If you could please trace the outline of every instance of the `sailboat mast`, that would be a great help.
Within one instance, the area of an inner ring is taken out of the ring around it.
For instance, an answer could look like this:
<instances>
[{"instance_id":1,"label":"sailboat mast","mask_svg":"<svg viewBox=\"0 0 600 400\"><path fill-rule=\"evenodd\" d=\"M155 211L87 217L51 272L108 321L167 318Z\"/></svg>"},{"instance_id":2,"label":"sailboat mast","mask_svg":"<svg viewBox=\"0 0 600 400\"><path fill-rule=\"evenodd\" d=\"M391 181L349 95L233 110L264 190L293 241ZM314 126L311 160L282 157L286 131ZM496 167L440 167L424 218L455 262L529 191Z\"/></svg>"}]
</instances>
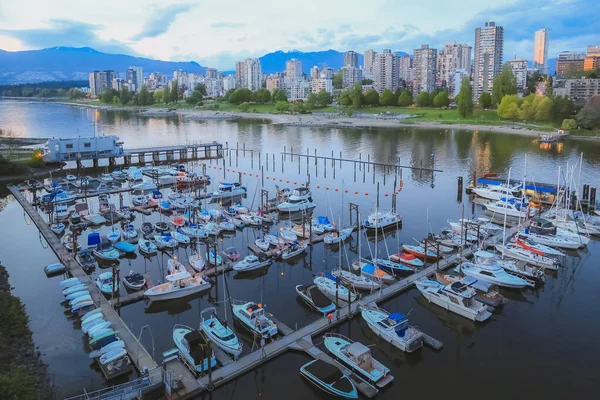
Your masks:
<instances>
[{"instance_id":1,"label":"sailboat mast","mask_svg":"<svg viewBox=\"0 0 600 400\"><path fill-rule=\"evenodd\" d=\"M503 248L502 257L504 257L504 249L506 241L506 231L507 213L507 209L508 199L505 199L505 207L504 205L505 210L503 223L502 248ZM511 172L511 168L509 168L508 177L508 181L510 181Z\"/></svg>"}]
</instances>

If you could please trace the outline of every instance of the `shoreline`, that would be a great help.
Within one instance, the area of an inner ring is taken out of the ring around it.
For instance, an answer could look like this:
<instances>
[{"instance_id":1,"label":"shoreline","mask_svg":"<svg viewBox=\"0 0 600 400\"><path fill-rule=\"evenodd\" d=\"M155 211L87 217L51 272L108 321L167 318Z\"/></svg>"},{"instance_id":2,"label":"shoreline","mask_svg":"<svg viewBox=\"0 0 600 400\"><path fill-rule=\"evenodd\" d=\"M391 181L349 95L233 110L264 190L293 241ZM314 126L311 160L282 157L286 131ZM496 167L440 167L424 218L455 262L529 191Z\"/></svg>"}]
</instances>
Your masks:
<instances>
[{"instance_id":1,"label":"shoreline","mask_svg":"<svg viewBox=\"0 0 600 400\"><path fill-rule=\"evenodd\" d=\"M166 107L162 108L151 108L147 107L73 103L69 102L57 102L60 104L95 109L103 111L126 111L153 118L168 117L181 117L191 120L199 121L206 120L215 120L232 121L248 119L267 121L271 124L288 126L330 128L357 128L361 129L376 128L415 128L448 130L453 129L491 132L535 137L548 132L518 125L511 126L464 123L445 123L441 121L412 121L410 117L403 120L386 117L361 118L335 114L328 115L300 114L284 114L248 113L229 111L179 109ZM591 136L571 136L575 138L598 138Z\"/></svg>"}]
</instances>

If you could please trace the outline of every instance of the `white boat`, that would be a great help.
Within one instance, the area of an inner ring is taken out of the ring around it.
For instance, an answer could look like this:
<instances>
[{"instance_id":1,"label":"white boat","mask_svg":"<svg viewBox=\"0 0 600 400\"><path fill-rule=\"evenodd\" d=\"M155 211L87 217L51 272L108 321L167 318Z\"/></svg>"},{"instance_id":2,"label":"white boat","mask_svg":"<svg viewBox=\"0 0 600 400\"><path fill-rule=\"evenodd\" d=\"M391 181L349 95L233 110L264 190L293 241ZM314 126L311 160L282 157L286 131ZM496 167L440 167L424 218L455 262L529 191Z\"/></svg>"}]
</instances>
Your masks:
<instances>
[{"instance_id":1,"label":"white boat","mask_svg":"<svg viewBox=\"0 0 600 400\"><path fill-rule=\"evenodd\" d=\"M114 179L112 175L108 173L104 173L106 174L102 174L100 179L104 182L111 183L115 180Z\"/></svg>"},{"instance_id":2,"label":"white boat","mask_svg":"<svg viewBox=\"0 0 600 400\"><path fill-rule=\"evenodd\" d=\"M140 290L145 286L146 280L142 274L136 273L132 270L131 270L128 275L124 276L122 279L125 286L130 289L135 291Z\"/></svg>"},{"instance_id":3,"label":"white boat","mask_svg":"<svg viewBox=\"0 0 600 400\"><path fill-rule=\"evenodd\" d=\"M370 350L368 347L359 342L354 342L350 339L341 335L333 333L327 333L324 337L324 344L328 351L332 353L334 357L349 367L353 371L372 384L376 384L385 379L388 384L392 379L387 378L390 370L372 357Z\"/></svg>"},{"instance_id":4,"label":"white boat","mask_svg":"<svg viewBox=\"0 0 600 400\"><path fill-rule=\"evenodd\" d=\"M173 249L177 247L178 246L178 242L176 240L169 236L163 235L155 235L154 237L154 241L157 248L161 250L166 249Z\"/></svg>"},{"instance_id":5,"label":"white boat","mask_svg":"<svg viewBox=\"0 0 600 400\"><path fill-rule=\"evenodd\" d=\"M122 348L116 348L102 355L99 359L100 364L104 365L109 364L122 358L126 357L128 353L127 353L126 349Z\"/></svg>"},{"instance_id":6,"label":"white boat","mask_svg":"<svg viewBox=\"0 0 600 400\"><path fill-rule=\"evenodd\" d=\"M113 227L112 226L111 230L106 236L109 241L114 244L116 242L120 240L121 240L121 231L119 228Z\"/></svg>"},{"instance_id":7,"label":"white boat","mask_svg":"<svg viewBox=\"0 0 600 400\"><path fill-rule=\"evenodd\" d=\"M145 195L137 195L132 198L132 202L134 206L144 206L148 205L149 201L150 201L148 197Z\"/></svg>"},{"instance_id":8,"label":"white boat","mask_svg":"<svg viewBox=\"0 0 600 400\"><path fill-rule=\"evenodd\" d=\"M358 392L352 380L341 371L337 366L324 361L320 359L316 359L309 362L300 367L300 373L318 388L332 397L339 397L345 399L358 399Z\"/></svg>"},{"instance_id":9,"label":"white boat","mask_svg":"<svg viewBox=\"0 0 600 400\"><path fill-rule=\"evenodd\" d=\"M204 229L200 226L198 225L195 225L191 226L185 226L180 228L181 232L191 238L197 239L206 238L208 237L208 235Z\"/></svg>"},{"instance_id":10,"label":"white boat","mask_svg":"<svg viewBox=\"0 0 600 400\"><path fill-rule=\"evenodd\" d=\"M67 205L56 205L54 208L54 215L57 221L64 221L68 220L69 217L72 211L72 210L69 209Z\"/></svg>"},{"instance_id":11,"label":"white boat","mask_svg":"<svg viewBox=\"0 0 600 400\"><path fill-rule=\"evenodd\" d=\"M125 345L123 341L121 340L117 340L115 341L110 343L104 346L99 350L94 350L90 352L89 357L91 359L100 357L105 354L113 350L120 349L118 348L124 349Z\"/></svg>"},{"instance_id":12,"label":"white boat","mask_svg":"<svg viewBox=\"0 0 600 400\"><path fill-rule=\"evenodd\" d=\"M67 174L65 178L66 178L67 181L71 182L76 180L77 178L77 177L71 174Z\"/></svg>"},{"instance_id":13,"label":"white boat","mask_svg":"<svg viewBox=\"0 0 600 400\"><path fill-rule=\"evenodd\" d=\"M204 332L211 342L215 344L225 352L232 355L236 358L241 354L242 348L242 344L233 330L225 323L220 320L216 313L216 309L213 307L206 309L201 312L202 320L199 328ZM204 315L206 313L210 313L210 317L205 319Z\"/></svg>"},{"instance_id":14,"label":"white boat","mask_svg":"<svg viewBox=\"0 0 600 400\"><path fill-rule=\"evenodd\" d=\"M279 232L279 238L285 242L293 242L297 241L298 237L297 236L292 230L288 229L284 229Z\"/></svg>"},{"instance_id":15,"label":"white boat","mask_svg":"<svg viewBox=\"0 0 600 400\"><path fill-rule=\"evenodd\" d=\"M249 214L240 214L239 217L240 220L247 225L257 226L262 225L263 220L255 215Z\"/></svg>"},{"instance_id":16,"label":"white boat","mask_svg":"<svg viewBox=\"0 0 600 400\"><path fill-rule=\"evenodd\" d=\"M213 249L212 248L206 256L207 259L210 264L215 265L221 265L222 263L222 257L218 254L217 253L215 258L215 253Z\"/></svg>"},{"instance_id":17,"label":"white boat","mask_svg":"<svg viewBox=\"0 0 600 400\"><path fill-rule=\"evenodd\" d=\"M81 285L82 284L79 280L79 279L74 277L72 278L66 279L60 282L59 284L62 289L66 289L77 285Z\"/></svg>"},{"instance_id":18,"label":"white boat","mask_svg":"<svg viewBox=\"0 0 600 400\"><path fill-rule=\"evenodd\" d=\"M205 260L200 253L196 252L189 256L188 261L190 265L195 271L200 272L205 268L205 264L206 264Z\"/></svg>"},{"instance_id":19,"label":"white boat","mask_svg":"<svg viewBox=\"0 0 600 400\"><path fill-rule=\"evenodd\" d=\"M218 224L219 228L223 231L231 231L231 232L235 231L235 227L236 228L234 223L227 221L223 221Z\"/></svg>"},{"instance_id":20,"label":"white boat","mask_svg":"<svg viewBox=\"0 0 600 400\"><path fill-rule=\"evenodd\" d=\"M507 214L505 215L521 218L527 218L530 214L527 206L517 201L513 201L517 199L509 199L508 201L504 201L492 202L484 204L488 211L501 215ZM530 210L533 212L534 208Z\"/></svg>"},{"instance_id":21,"label":"white boat","mask_svg":"<svg viewBox=\"0 0 600 400\"><path fill-rule=\"evenodd\" d=\"M212 193L211 197L214 199L221 199L239 196L246 195L246 188L235 182L233 183L227 182L223 181L225 182L221 182L218 189Z\"/></svg>"},{"instance_id":22,"label":"white boat","mask_svg":"<svg viewBox=\"0 0 600 400\"><path fill-rule=\"evenodd\" d=\"M297 294L309 305L324 315L335 311L336 307L334 303L324 294L320 290L317 285L314 284L310 285L297 285L296 290Z\"/></svg>"},{"instance_id":23,"label":"white boat","mask_svg":"<svg viewBox=\"0 0 600 400\"><path fill-rule=\"evenodd\" d=\"M74 246L73 239L75 237L71 236L74 234L67 232L61 239L61 243L69 252L73 251L73 244ZM79 243L77 243L77 251L81 249L81 247Z\"/></svg>"},{"instance_id":24,"label":"white boat","mask_svg":"<svg viewBox=\"0 0 600 400\"><path fill-rule=\"evenodd\" d=\"M140 252L147 254L145 255L150 255L158 253L157 252L157 247L155 243L147 239L140 239L138 242L138 247L139 245Z\"/></svg>"},{"instance_id":25,"label":"white boat","mask_svg":"<svg viewBox=\"0 0 600 400\"><path fill-rule=\"evenodd\" d=\"M527 287L533 287L536 285L531 281L529 281L517 276L509 274L496 262L496 258L492 253L480 250L474 253L475 262L464 262L459 265L460 269L465 275L470 276L476 279L491 283L501 287L520 289Z\"/></svg>"},{"instance_id":26,"label":"white boat","mask_svg":"<svg viewBox=\"0 0 600 400\"><path fill-rule=\"evenodd\" d=\"M324 243L327 244L336 244L342 242L343 242L348 238L349 238L353 231L353 228L347 228L337 232L330 232L325 235L324 239Z\"/></svg>"},{"instance_id":27,"label":"white boat","mask_svg":"<svg viewBox=\"0 0 600 400\"><path fill-rule=\"evenodd\" d=\"M277 246L281 243L280 242L277 236L271 234L267 234L264 236L264 240L268 242L270 246Z\"/></svg>"},{"instance_id":28,"label":"white boat","mask_svg":"<svg viewBox=\"0 0 600 400\"><path fill-rule=\"evenodd\" d=\"M201 278L199 275L192 277L187 271L179 274L170 275L166 276L167 282L155 286L145 291L144 295L152 301L158 301L174 299L184 297L210 288L210 283Z\"/></svg>"},{"instance_id":29,"label":"white boat","mask_svg":"<svg viewBox=\"0 0 600 400\"><path fill-rule=\"evenodd\" d=\"M349 271L338 269L331 272L331 276L338 277L344 283L351 286L356 289L370 291L378 289L380 286L380 284L374 280L369 279L362 275L357 275Z\"/></svg>"},{"instance_id":30,"label":"white boat","mask_svg":"<svg viewBox=\"0 0 600 400\"><path fill-rule=\"evenodd\" d=\"M260 260L257 256L253 255L248 255L241 261L233 265L233 270L239 272L250 271L259 269L271 265L271 259L266 259Z\"/></svg>"},{"instance_id":31,"label":"white boat","mask_svg":"<svg viewBox=\"0 0 600 400\"><path fill-rule=\"evenodd\" d=\"M415 282L416 286L427 300L443 308L476 322L482 322L490 318L492 314L488 310L486 305L474 299L476 293L474 289L460 282L457 282L450 285L442 285L434 281L423 280Z\"/></svg>"},{"instance_id":32,"label":"white boat","mask_svg":"<svg viewBox=\"0 0 600 400\"><path fill-rule=\"evenodd\" d=\"M82 302L75 305L71 308L71 312L74 313L81 312L91 307L94 307L94 302L90 300L88 301Z\"/></svg>"},{"instance_id":33,"label":"white boat","mask_svg":"<svg viewBox=\"0 0 600 400\"><path fill-rule=\"evenodd\" d=\"M523 231L525 232L520 232L519 235L533 240L538 243L543 245L565 249L577 249L585 246L582 242L573 238L567 236L551 235L544 235L532 233L527 230Z\"/></svg>"},{"instance_id":34,"label":"white boat","mask_svg":"<svg viewBox=\"0 0 600 400\"><path fill-rule=\"evenodd\" d=\"M127 179L131 180L132 181L140 181L143 179L143 175L140 169L136 167L132 166L134 167L129 167L127 171Z\"/></svg>"},{"instance_id":35,"label":"white boat","mask_svg":"<svg viewBox=\"0 0 600 400\"><path fill-rule=\"evenodd\" d=\"M331 232L335 230L335 225L330 222L326 216L320 216L316 218L313 218L311 222L313 224L312 225L324 230L324 231Z\"/></svg>"},{"instance_id":36,"label":"white boat","mask_svg":"<svg viewBox=\"0 0 600 400\"><path fill-rule=\"evenodd\" d=\"M172 275L173 274L177 274L182 273L187 271L184 265L178 261L176 259L169 259L167 263L167 273Z\"/></svg>"},{"instance_id":37,"label":"white boat","mask_svg":"<svg viewBox=\"0 0 600 400\"><path fill-rule=\"evenodd\" d=\"M398 214L391 211L378 211L369 215L367 219L363 223L364 227L368 229L381 229L392 226L397 226L401 225L402 221L402 217Z\"/></svg>"},{"instance_id":38,"label":"white boat","mask_svg":"<svg viewBox=\"0 0 600 400\"><path fill-rule=\"evenodd\" d=\"M505 185L496 185L498 186L476 187L471 188L471 191L478 196L486 199L498 201L504 198L514 198L518 194L520 189L520 185L511 188Z\"/></svg>"},{"instance_id":39,"label":"white boat","mask_svg":"<svg viewBox=\"0 0 600 400\"><path fill-rule=\"evenodd\" d=\"M253 302L245 302L233 301L232 309L234 317L247 329L251 332L265 339L273 338L278 332L276 324L265 315L265 312L261 305Z\"/></svg>"},{"instance_id":40,"label":"white boat","mask_svg":"<svg viewBox=\"0 0 600 400\"><path fill-rule=\"evenodd\" d=\"M556 259L542 256L519 246L515 244L507 244L503 246L501 243L495 245L496 250L502 254L518 260L524 261L532 265L553 270L557 270L559 265L558 261Z\"/></svg>"},{"instance_id":41,"label":"white boat","mask_svg":"<svg viewBox=\"0 0 600 400\"><path fill-rule=\"evenodd\" d=\"M277 205L278 212L296 212L305 210L310 209L316 207L316 205L313 201L311 196L312 196L310 189L307 187L299 187L294 190L287 200L284 201Z\"/></svg>"},{"instance_id":42,"label":"white boat","mask_svg":"<svg viewBox=\"0 0 600 400\"><path fill-rule=\"evenodd\" d=\"M83 295L69 300L69 304L70 306L74 306L82 302L87 301L92 301L91 295L89 294L85 294Z\"/></svg>"},{"instance_id":43,"label":"white boat","mask_svg":"<svg viewBox=\"0 0 600 400\"><path fill-rule=\"evenodd\" d=\"M184 245L190 243L190 237L186 235L175 230L174 230L170 232L171 237L179 243Z\"/></svg>"},{"instance_id":44,"label":"white boat","mask_svg":"<svg viewBox=\"0 0 600 400\"><path fill-rule=\"evenodd\" d=\"M280 256L282 259L286 260L292 258L301 254L305 251L308 245L305 243L290 243L281 251Z\"/></svg>"},{"instance_id":45,"label":"white boat","mask_svg":"<svg viewBox=\"0 0 600 400\"><path fill-rule=\"evenodd\" d=\"M520 246L537 254L544 256L551 256L560 257L567 255L561 251L549 246L539 243L532 239L522 235L517 235L515 243Z\"/></svg>"},{"instance_id":46,"label":"white boat","mask_svg":"<svg viewBox=\"0 0 600 400\"><path fill-rule=\"evenodd\" d=\"M261 238L255 240L255 244L260 250L264 251L268 251L269 247L270 247L270 243L263 239L259 239Z\"/></svg>"},{"instance_id":47,"label":"white boat","mask_svg":"<svg viewBox=\"0 0 600 400\"><path fill-rule=\"evenodd\" d=\"M220 225L210 222L204 226L204 231L209 235L215 236L219 235L222 231L222 229L218 226Z\"/></svg>"},{"instance_id":48,"label":"white boat","mask_svg":"<svg viewBox=\"0 0 600 400\"><path fill-rule=\"evenodd\" d=\"M138 233L133 224L127 224L123 233L123 239L129 243L136 243L139 241L139 237Z\"/></svg>"},{"instance_id":49,"label":"white boat","mask_svg":"<svg viewBox=\"0 0 600 400\"><path fill-rule=\"evenodd\" d=\"M112 271L106 271L108 272L101 273L96 280L96 286L105 294L110 294L119 290L119 285L118 281L114 280L113 277Z\"/></svg>"},{"instance_id":50,"label":"white boat","mask_svg":"<svg viewBox=\"0 0 600 400\"><path fill-rule=\"evenodd\" d=\"M148 191L155 190L157 189L157 185L153 182L149 181L145 181L140 183L132 185L131 189L135 191Z\"/></svg>"},{"instance_id":51,"label":"white boat","mask_svg":"<svg viewBox=\"0 0 600 400\"><path fill-rule=\"evenodd\" d=\"M114 248L112 244L107 238L103 237L100 244L92 251L94 257L100 260L109 261L116 261L119 257L119 252Z\"/></svg>"},{"instance_id":52,"label":"white boat","mask_svg":"<svg viewBox=\"0 0 600 400\"><path fill-rule=\"evenodd\" d=\"M179 351L180 357L188 367L195 374L199 374L209 370L209 365L211 369L216 367L217 363L213 352L210 350L210 357L206 357L206 348L208 344L200 332L184 325L176 324L173 329L173 340L176 346Z\"/></svg>"},{"instance_id":53,"label":"white boat","mask_svg":"<svg viewBox=\"0 0 600 400\"><path fill-rule=\"evenodd\" d=\"M361 312L362 317L367 323L369 327L376 335L400 350L407 352L413 352L423 346L423 333L416 328L408 324L408 320L406 316L397 312L390 314L385 311L378 309L371 309L363 308Z\"/></svg>"},{"instance_id":54,"label":"white boat","mask_svg":"<svg viewBox=\"0 0 600 400\"><path fill-rule=\"evenodd\" d=\"M51 224L50 228L53 233L57 235L62 235L65 229L65 225L62 223L53 223L55 224Z\"/></svg>"},{"instance_id":55,"label":"white boat","mask_svg":"<svg viewBox=\"0 0 600 400\"><path fill-rule=\"evenodd\" d=\"M350 299L353 303L357 298L357 294L348 290L347 288L341 285L336 285L336 282L329 278L324 276L319 276L314 278L313 282L317 285L320 290L331 298L335 298L337 292L337 297L341 300L348 302Z\"/></svg>"},{"instance_id":56,"label":"white boat","mask_svg":"<svg viewBox=\"0 0 600 400\"><path fill-rule=\"evenodd\" d=\"M54 263L52 264L47 265L44 267L44 271L46 275L51 275L65 272L66 270L65 266L63 264L59 263Z\"/></svg>"}]
</instances>

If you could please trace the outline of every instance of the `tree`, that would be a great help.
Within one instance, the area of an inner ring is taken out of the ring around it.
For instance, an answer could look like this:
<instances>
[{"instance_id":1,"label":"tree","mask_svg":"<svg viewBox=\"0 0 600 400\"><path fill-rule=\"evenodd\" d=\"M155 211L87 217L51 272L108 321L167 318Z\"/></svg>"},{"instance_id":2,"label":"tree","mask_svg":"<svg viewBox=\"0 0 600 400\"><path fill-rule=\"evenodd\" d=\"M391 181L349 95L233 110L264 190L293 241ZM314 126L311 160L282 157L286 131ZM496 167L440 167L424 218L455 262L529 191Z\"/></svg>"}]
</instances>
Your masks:
<instances>
[{"instance_id":1,"label":"tree","mask_svg":"<svg viewBox=\"0 0 600 400\"><path fill-rule=\"evenodd\" d=\"M271 101L271 93L265 88L260 88L256 93L256 101L261 104L268 103Z\"/></svg>"},{"instance_id":2,"label":"tree","mask_svg":"<svg viewBox=\"0 0 600 400\"><path fill-rule=\"evenodd\" d=\"M229 102L233 104L239 104L252 101L253 93L250 89L246 88L239 88L241 89L236 89L229 97Z\"/></svg>"},{"instance_id":3,"label":"tree","mask_svg":"<svg viewBox=\"0 0 600 400\"><path fill-rule=\"evenodd\" d=\"M539 122L546 122L552 120L553 103L551 98L544 96L537 106L537 110L535 116L535 120Z\"/></svg>"},{"instance_id":4,"label":"tree","mask_svg":"<svg viewBox=\"0 0 600 400\"><path fill-rule=\"evenodd\" d=\"M119 96L114 96L113 99L113 103L114 105L118 105L120 102Z\"/></svg>"},{"instance_id":5,"label":"tree","mask_svg":"<svg viewBox=\"0 0 600 400\"><path fill-rule=\"evenodd\" d=\"M297 102L292 104L292 112L295 113L304 113L305 109L303 104L301 102Z\"/></svg>"},{"instance_id":6,"label":"tree","mask_svg":"<svg viewBox=\"0 0 600 400\"><path fill-rule=\"evenodd\" d=\"M318 103L318 97L316 93L312 93L312 91L307 97L306 101L305 102L308 108L313 108L317 107Z\"/></svg>"},{"instance_id":7,"label":"tree","mask_svg":"<svg viewBox=\"0 0 600 400\"><path fill-rule=\"evenodd\" d=\"M566 96L555 96L552 98L553 102L553 107L552 114L554 122L559 122L565 119L569 119L574 117L576 109L575 103Z\"/></svg>"},{"instance_id":8,"label":"tree","mask_svg":"<svg viewBox=\"0 0 600 400\"><path fill-rule=\"evenodd\" d=\"M461 83L459 93L456 97L457 108L459 116L463 119L472 114L473 110L473 96L472 87L470 81L468 77L463 77Z\"/></svg>"},{"instance_id":9,"label":"tree","mask_svg":"<svg viewBox=\"0 0 600 400\"><path fill-rule=\"evenodd\" d=\"M371 85L375 82L371 79L363 79L361 83L363 85Z\"/></svg>"},{"instance_id":10,"label":"tree","mask_svg":"<svg viewBox=\"0 0 600 400\"><path fill-rule=\"evenodd\" d=\"M224 97L224 100L228 102L230 101L230 97L232 93L234 93L236 89L232 88L233 89L229 89L226 93Z\"/></svg>"},{"instance_id":11,"label":"tree","mask_svg":"<svg viewBox=\"0 0 600 400\"><path fill-rule=\"evenodd\" d=\"M163 92L162 90L155 90L152 95L153 97L153 101L154 103L158 103L162 102Z\"/></svg>"},{"instance_id":12,"label":"tree","mask_svg":"<svg viewBox=\"0 0 600 400\"><path fill-rule=\"evenodd\" d=\"M348 106L352 105L352 98L349 91L348 90L343 92L342 92L338 101L340 105L344 106Z\"/></svg>"},{"instance_id":13,"label":"tree","mask_svg":"<svg viewBox=\"0 0 600 400\"><path fill-rule=\"evenodd\" d=\"M380 97L377 91L373 89L370 89L365 95L365 104L373 106L376 106L380 104Z\"/></svg>"},{"instance_id":14,"label":"tree","mask_svg":"<svg viewBox=\"0 0 600 400\"><path fill-rule=\"evenodd\" d=\"M519 98L516 94L514 95L507 95L503 97L498 107L497 112L500 117L506 119L510 119L515 120L519 118L520 111L519 108ZM515 107L513 108L510 106L514 104ZM514 108L517 110L515 115Z\"/></svg>"},{"instance_id":15,"label":"tree","mask_svg":"<svg viewBox=\"0 0 600 400\"><path fill-rule=\"evenodd\" d=\"M175 103L177 103L179 98L179 89L177 80L173 80L175 81L172 81L170 93L170 100Z\"/></svg>"},{"instance_id":16,"label":"tree","mask_svg":"<svg viewBox=\"0 0 600 400\"><path fill-rule=\"evenodd\" d=\"M342 70L338 70L334 75L332 83L334 88L337 89L342 89L343 83L343 72Z\"/></svg>"},{"instance_id":17,"label":"tree","mask_svg":"<svg viewBox=\"0 0 600 400\"><path fill-rule=\"evenodd\" d=\"M352 100L352 106L355 107L361 107L364 103L364 95L362 91L362 86L359 81L352 86L352 88L348 89L348 91Z\"/></svg>"},{"instance_id":18,"label":"tree","mask_svg":"<svg viewBox=\"0 0 600 400\"><path fill-rule=\"evenodd\" d=\"M194 91L198 91L202 96L207 96L206 85L203 83L199 83L194 87Z\"/></svg>"},{"instance_id":19,"label":"tree","mask_svg":"<svg viewBox=\"0 0 600 400\"><path fill-rule=\"evenodd\" d=\"M424 92L419 93L416 100L416 104L420 107L429 107L431 104L430 94L429 93L424 91Z\"/></svg>"},{"instance_id":20,"label":"tree","mask_svg":"<svg viewBox=\"0 0 600 400\"><path fill-rule=\"evenodd\" d=\"M515 77L511 65L505 64L502 69L501 73L495 77L493 85L492 94L493 105L498 106L502 100L504 96L517 94L516 78Z\"/></svg>"},{"instance_id":21,"label":"tree","mask_svg":"<svg viewBox=\"0 0 600 400\"><path fill-rule=\"evenodd\" d=\"M68 93L70 98L73 99L78 99L83 98L85 97L85 93L75 88L71 88Z\"/></svg>"},{"instance_id":22,"label":"tree","mask_svg":"<svg viewBox=\"0 0 600 400\"><path fill-rule=\"evenodd\" d=\"M406 107L410 106L413 102L412 97L407 91L403 91L398 98L398 105L401 107Z\"/></svg>"},{"instance_id":23,"label":"tree","mask_svg":"<svg viewBox=\"0 0 600 400\"><path fill-rule=\"evenodd\" d=\"M436 107L440 108L447 107L449 104L449 99L448 92L446 91L440 91L433 99L433 105Z\"/></svg>"},{"instance_id":24,"label":"tree","mask_svg":"<svg viewBox=\"0 0 600 400\"><path fill-rule=\"evenodd\" d=\"M286 102L287 104L287 95L284 89L275 89L272 94L272 101L273 103L280 102Z\"/></svg>"},{"instance_id":25,"label":"tree","mask_svg":"<svg viewBox=\"0 0 600 400\"><path fill-rule=\"evenodd\" d=\"M600 125L600 114L595 110L591 108L584 108L576 115L576 120L578 124L581 128L590 130L595 128Z\"/></svg>"},{"instance_id":26,"label":"tree","mask_svg":"<svg viewBox=\"0 0 600 400\"><path fill-rule=\"evenodd\" d=\"M239 104L238 109L243 112L247 112L249 110L250 106L251 105L247 102L242 102L244 103Z\"/></svg>"},{"instance_id":27,"label":"tree","mask_svg":"<svg viewBox=\"0 0 600 400\"><path fill-rule=\"evenodd\" d=\"M162 99L163 103L168 104L171 100L170 88L169 85L166 85L163 90L162 97Z\"/></svg>"},{"instance_id":28,"label":"tree","mask_svg":"<svg viewBox=\"0 0 600 400\"><path fill-rule=\"evenodd\" d=\"M573 131L577 129L577 121L574 119L564 119L561 126L561 129L568 131Z\"/></svg>"},{"instance_id":29,"label":"tree","mask_svg":"<svg viewBox=\"0 0 600 400\"><path fill-rule=\"evenodd\" d=\"M321 107L325 107L333 102L333 96L327 91L323 89L321 89L317 95L317 104Z\"/></svg>"},{"instance_id":30,"label":"tree","mask_svg":"<svg viewBox=\"0 0 600 400\"><path fill-rule=\"evenodd\" d=\"M279 113L283 113L288 111L289 107L289 103L286 101L279 101L275 104L275 108Z\"/></svg>"},{"instance_id":31,"label":"tree","mask_svg":"<svg viewBox=\"0 0 600 400\"><path fill-rule=\"evenodd\" d=\"M480 96L479 101L479 105L483 110L490 108L492 105L492 97L489 92L483 92Z\"/></svg>"},{"instance_id":32,"label":"tree","mask_svg":"<svg viewBox=\"0 0 600 400\"><path fill-rule=\"evenodd\" d=\"M137 96L137 101L138 105L142 106L146 106L151 104L152 100L152 97L149 92L146 86L144 84Z\"/></svg>"},{"instance_id":33,"label":"tree","mask_svg":"<svg viewBox=\"0 0 600 400\"><path fill-rule=\"evenodd\" d=\"M394 94L390 90L386 88L382 93L379 99L379 102L381 105L386 107L395 105L394 104L393 100L394 98Z\"/></svg>"},{"instance_id":34,"label":"tree","mask_svg":"<svg viewBox=\"0 0 600 400\"><path fill-rule=\"evenodd\" d=\"M120 93L119 100L120 104L123 105L124 105L130 102L133 97L133 93L126 87L123 87Z\"/></svg>"},{"instance_id":35,"label":"tree","mask_svg":"<svg viewBox=\"0 0 600 400\"><path fill-rule=\"evenodd\" d=\"M538 71L534 71L527 79L526 88L526 90L529 94L536 93L537 84L541 81L543 80L543 75L541 75Z\"/></svg>"},{"instance_id":36,"label":"tree","mask_svg":"<svg viewBox=\"0 0 600 400\"><path fill-rule=\"evenodd\" d=\"M186 98L186 103L189 104L194 104L201 105L203 100L204 96L206 96L206 87L204 83L200 83L195 86L195 87L191 95Z\"/></svg>"},{"instance_id":37,"label":"tree","mask_svg":"<svg viewBox=\"0 0 600 400\"><path fill-rule=\"evenodd\" d=\"M113 99L114 97L119 95L119 94L115 89L111 88L106 88L102 94L101 99L101 101L108 104L112 104L113 103Z\"/></svg>"}]
</instances>

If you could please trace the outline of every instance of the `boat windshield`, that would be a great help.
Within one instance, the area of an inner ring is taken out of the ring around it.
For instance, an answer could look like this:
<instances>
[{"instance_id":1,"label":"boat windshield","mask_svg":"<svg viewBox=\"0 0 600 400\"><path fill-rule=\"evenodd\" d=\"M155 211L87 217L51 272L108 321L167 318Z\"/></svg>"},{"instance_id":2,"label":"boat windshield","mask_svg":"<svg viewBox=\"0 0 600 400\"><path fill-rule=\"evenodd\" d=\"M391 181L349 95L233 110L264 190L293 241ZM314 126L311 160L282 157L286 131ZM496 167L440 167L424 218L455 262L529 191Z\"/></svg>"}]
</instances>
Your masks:
<instances>
[{"instance_id":1,"label":"boat windshield","mask_svg":"<svg viewBox=\"0 0 600 400\"><path fill-rule=\"evenodd\" d=\"M288 203L292 204L301 203L305 201L304 199L291 199L291 197L288 201Z\"/></svg>"}]
</instances>

